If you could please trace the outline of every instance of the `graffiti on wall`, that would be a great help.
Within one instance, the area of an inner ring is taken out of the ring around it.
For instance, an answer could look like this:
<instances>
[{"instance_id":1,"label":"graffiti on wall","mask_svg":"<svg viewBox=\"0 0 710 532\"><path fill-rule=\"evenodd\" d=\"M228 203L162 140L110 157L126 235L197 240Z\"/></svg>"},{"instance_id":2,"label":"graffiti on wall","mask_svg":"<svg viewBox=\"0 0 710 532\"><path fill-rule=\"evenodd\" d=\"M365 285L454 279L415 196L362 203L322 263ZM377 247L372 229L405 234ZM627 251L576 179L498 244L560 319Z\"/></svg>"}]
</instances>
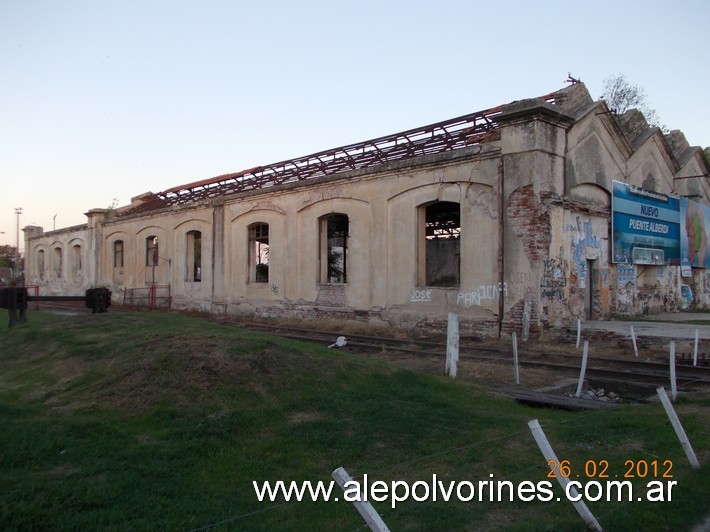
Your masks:
<instances>
[{"instance_id":1,"label":"graffiti on wall","mask_svg":"<svg viewBox=\"0 0 710 532\"><path fill-rule=\"evenodd\" d=\"M587 264L587 260L593 260L599 258L601 247L601 242L599 237L593 233L592 223L591 219L581 220L580 217L576 217L576 225L569 225L568 228L574 233L572 237L571 247L573 267L573 272L576 277L579 288L586 288L589 274Z\"/></svg>"},{"instance_id":2,"label":"graffiti on wall","mask_svg":"<svg viewBox=\"0 0 710 532\"><path fill-rule=\"evenodd\" d=\"M432 302L432 289L420 289L413 286L410 296L410 302Z\"/></svg>"},{"instance_id":3,"label":"graffiti on wall","mask_svg":"<svg viewBox=\"0 0 710 532\"><path fill-rule=\"evenodd\" d=\"M506 299L509 300L516 301L522 299L535 281L532 280L538 278L531 273L532 272L507 269L505 275L507 282Z\"/></svg>"},{"instance_id":4,"label":"graffiti on wall","mask_svg":"<svg viewBox=\"0 0 710 532\"><path fill-rule=\"evenodd\" d=\"M508 293L508 287L507 283L499 284L495 285L482 285L470 292L461 292L457 293L457 306L468 307L481 305L485 301L491 301L498 300L501 294L506 297ZM410 293L410 302L415 303L427 303L432 301L432 289L413 287Z\"/></svg>"},{"instance_id":5,"label":"graffiti on wall","mask_svg":"<svg viewBox=\"0 0 710 532\"><path fill-rule=\"evenodd\" d=\"M634 300L636 281L635 267L631 265L618 264L617 267L617 285L618 289L617 298L617 310L620 312L632 312L634 308Z\"/></svg>"},{"instance_id":6,"label":"graffiti on wall","mask_svg":"<svg viewBox=\"0 0 710 532\"><path fill-rule=\"evenodd\" d=\"M477 289L470 292L459 292L457 295L457 305L467 308L476 305L481 305L482 301L491 300L498 300L502 291L504 298L507 294L507 283L503 283L502 290L500 283L497 285L480 285Z\"/></svg>"},{"instance_id":7,"label":"graffiti on wall","mask_svg":"<svg viewBox=\"0 0 710 532\"><path fill-rule=\"evenodd\" d=\"M692 288L688 285L684 284L681 285L680 298L680 308L684 310L689 308L692 306L693 298Z\"/></svg>"},{"instance_id":8,"label":"graffiti on wall","mask_svg":"<svg viewBox=\"0 0 710 532\"><path fill-rule=\"evenodd\" d=\"M543 259L543 271L540 283L540 297L543 299L551 299L562 300L564 297L564 289L566 285L566 279L565 264L561 259Z\"/></svg>"}]
</instances>

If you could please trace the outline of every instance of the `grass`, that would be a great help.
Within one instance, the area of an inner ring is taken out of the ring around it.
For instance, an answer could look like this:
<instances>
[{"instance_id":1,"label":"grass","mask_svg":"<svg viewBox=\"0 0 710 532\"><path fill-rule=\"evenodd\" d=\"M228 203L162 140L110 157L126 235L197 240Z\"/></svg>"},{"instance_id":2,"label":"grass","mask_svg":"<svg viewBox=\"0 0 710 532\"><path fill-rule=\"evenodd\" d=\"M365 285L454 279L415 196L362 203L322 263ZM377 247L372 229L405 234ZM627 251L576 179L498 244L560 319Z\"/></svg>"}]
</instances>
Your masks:
<instances>
[{"instance_id":1,"label":"grass","mask_svg":"<svg viewBox=\"0 0 710 532\"><path fill-rule=\"evenodd\" d=\"M31 311L28 324L0 331L0 528L4 530L194 530L356 530L364 524L352 505L344 502L258 502L251 481L329 481L332 470L343 465L351 475L367 474L371 481L431 481L433 473L443 482L506 479L514 482L546 480L547 468L526 423L538 417L559 458L571 461L574 477L590 461L608 460L610 475L624 475L626 460L673 460L673 502L593 503L588 504L606 530L665 529L688 530L705 518L710 494L708 466L692 470L659 404L630 405L611 411L573 413L527 408L480 386L406 370L354 354L272 337L173 313L119 313L67 316ZM583 523L569 502L477 502L402 502L393 510L388 501L374 504L391 530L584 530ZM710 422L707 415L708 396L679 400L678 411L702 464L709 460ZM638 490L650 479L634 479Z\"/></svg>"}]
</instances>

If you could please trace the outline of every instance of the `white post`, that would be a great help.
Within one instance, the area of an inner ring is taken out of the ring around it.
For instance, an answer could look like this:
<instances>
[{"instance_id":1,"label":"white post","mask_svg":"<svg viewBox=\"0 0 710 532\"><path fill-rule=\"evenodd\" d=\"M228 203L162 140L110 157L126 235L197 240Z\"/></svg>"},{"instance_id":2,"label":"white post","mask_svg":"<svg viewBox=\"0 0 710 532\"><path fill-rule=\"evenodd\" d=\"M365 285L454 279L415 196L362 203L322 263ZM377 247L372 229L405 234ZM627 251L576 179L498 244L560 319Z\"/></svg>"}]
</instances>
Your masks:
<instances>
[{"instance_id":1,"label":"white post","mask_svg":"<svg viewBox=\"0 0 710 532\"><path fill-rule=\"evenodd\" d=\"M389 529L371 504L367 499L366 494L359 488L359 496L357 501L353 501L354 505L372 531L379 532L389 532ZM340 467L332 472L332 476L336 482L345 492L349 491L349 483L355 482L343 467Z\"/></svg>"},{"instance_id":2,"label":"white post","mask_svg":"<svg viewBox=\"0 0 710 532\"><path fill-rule=\"evenodd\" d=\"M589 527L597 531L602 531L602 527L588 508L582 499L574 486L567 488L570 482L568 477L561 475L559 467L560 462L545 435L537 419L529 421L528 425L542 453L548 464L557 469L556 477L563 490L577 500L572 502L577 512L585 521Z\"/></svg>"},{"instance_id":3,"label":"white post","mask_svg":"<svg viewBox=\"0 0 710 532\"><path fill-rule=\"evenodd\" d=\"M445 375L449 375L450 371L451 363L451 355L450 350L448 344L448 336L447 338L447 347L446 351L445 370Z\"/></svg>"},{"instance_id":4,"label":"white post","mask_svg":"<svg viewBox=\"0 0 710 532\"><path fill-rule=\"evenodd\" d=\"M579 380L576 392L575 397L580 397L584 381L586 370L588 354L588 348L589 344L588 340L585 340L583 350L583 354L582 363L581 367Z\"/></svg>"},{"instance_id":5,"label":"white post","mask_svg":"<svg viewBox=\"0 0 710 532\"><path fill-rule=\"evenodd\" d=\"M526 342L529 338L530 321L531 313L531 300L526 298L524 304L523 308L522 325L522 341Z\"/></svg>"},{"instance_id":6,"label":"white post","mask_svg":"<svg viewBox=\"0 0 710 532\"><path fill-rule=\"evenodd\" d=\"M449 313L448 316L447 343L447 372L452 378L456 378L457 372L457 366L459 351L459 330L458 315L455 313Z\"/></svg>"},{"instance_id":7,"label":"white post","mask_svg":"<svg viewBox=\"0 0 710 532\"><path fill-rule=\"evenodd\" d=\"M577 331L576 344L576 348L578 349L580 345L581 333L581 321L579 318L577 321Z\"/></svg>"},{"instance_id":8,"label":"white post","mask_svg":"<svg viewBox=\"0 0 710 532\"><path fill-rule=\"evenodd\" d=\"M699 334L697 329L696 328L695 333L694 352L693 361L693 365L697 367L698 354Z\"/></svg>"},{"instance_id":9,"label":"white post","mask_svg":"<svg viewBox=\"0 0 710 532\"><path fill-rule=\"evenodd\" d=\"M657 391L664 408L683 447L692 467L696 469L700 468L699 462L688 438L676 413L672 405L664 388L658 386Z\"/></svg>"},{"instance_id":10,"label":"white post","mask_svg":"<svg viewBox=\"0 0 710 532\"><path fill-rule=\"evenodd\" d=\"M630 330L632 339L635 356L636 357L638 358L638 351L637 342L633 326L630 326Z\"/></svg>"},{"instance_id":11,"label":"white post","mask_svg":"<svg viewBox=\"0 0 710 532\"><path fill-rule=\"evenodd\" d=\"M517 339L517 335L514 330L512 334L513 350L514 365L515 377L515 381L516 385L520 385L519 363L518 354Z\"/></svg>"},{"instance_id":12,"label":"white post","mask_svg":"<svg viewBox=\"0 0 710 532\"><path fill-rule=\"evenodd\" d=\"M674 402L677 398L676 373L675 359L675 341L670 341L670 358L669 362L670 368L671 394L673 400Z\"/></svg>"}]
</instances>

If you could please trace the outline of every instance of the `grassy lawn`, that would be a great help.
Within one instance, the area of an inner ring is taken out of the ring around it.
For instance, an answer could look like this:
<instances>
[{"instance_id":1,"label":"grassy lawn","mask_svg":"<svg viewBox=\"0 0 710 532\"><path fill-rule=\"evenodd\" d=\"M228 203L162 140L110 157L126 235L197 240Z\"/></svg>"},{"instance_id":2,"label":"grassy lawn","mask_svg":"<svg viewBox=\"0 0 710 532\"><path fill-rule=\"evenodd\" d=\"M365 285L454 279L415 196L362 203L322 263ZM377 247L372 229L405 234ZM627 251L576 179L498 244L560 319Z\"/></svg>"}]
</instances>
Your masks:
<instances>
[{"instance_id":1,"label":"grassy lawn","mask_svg":"<svg viewBox=\"0 0 710 532\"><path fill-rule=\"evenodd\" d=\"M121 313L68 316L32 311L28 323L0 333L0 530L357 530L365 524L353 505L342 501L342 490L333 489L342 502L258 502L251 481L331 481L330 472L342 465L351 474L389 483L396 480L431 482L434 473L443 482L506 480L514 482L547 480L547 466L527 426L529 419L539 419L559 458L571 461L573 478L605 459L611 480L624 475L626 460L672 461L672 480L677 481L670 502L592 502L589 507L606 530L689 530L709 514L710 396L682 398L676 406L703 468L693 471L659 403L628 405L615 410L574 413L524 407L484 387L410 371L358 355L268 336L173 313ZM390 501L373 503L391 530L584 530L584 524L569 502L554 500L562 494L555 481L553 501L513 502L471 502L405 501L392 510ZM635 495L644 495L647 478L634 478Z\"/></svg>"}]
</instances>

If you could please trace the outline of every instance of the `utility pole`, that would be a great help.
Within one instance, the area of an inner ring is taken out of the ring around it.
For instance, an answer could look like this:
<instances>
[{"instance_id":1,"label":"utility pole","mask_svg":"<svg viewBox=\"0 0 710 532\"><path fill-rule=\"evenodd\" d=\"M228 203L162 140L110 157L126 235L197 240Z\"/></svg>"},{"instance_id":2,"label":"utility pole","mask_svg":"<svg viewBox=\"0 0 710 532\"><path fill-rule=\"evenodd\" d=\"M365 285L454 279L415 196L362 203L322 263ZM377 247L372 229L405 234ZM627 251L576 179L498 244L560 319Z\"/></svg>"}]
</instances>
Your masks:
<instances>
[{"instance_id":1,"label":"utility pole","mask_svg":"<svg viewBox=\"0 0 710 532\"><path fill-rule=\"evenodd\" d=\"M19 247L20 215L22 212L22 208L15 208L15 213L17 217L17 235L16 244L14 279L18 279L20 270L19 265L19 258L20 256L19 251Z\"/></svg>"}]
</instances>

